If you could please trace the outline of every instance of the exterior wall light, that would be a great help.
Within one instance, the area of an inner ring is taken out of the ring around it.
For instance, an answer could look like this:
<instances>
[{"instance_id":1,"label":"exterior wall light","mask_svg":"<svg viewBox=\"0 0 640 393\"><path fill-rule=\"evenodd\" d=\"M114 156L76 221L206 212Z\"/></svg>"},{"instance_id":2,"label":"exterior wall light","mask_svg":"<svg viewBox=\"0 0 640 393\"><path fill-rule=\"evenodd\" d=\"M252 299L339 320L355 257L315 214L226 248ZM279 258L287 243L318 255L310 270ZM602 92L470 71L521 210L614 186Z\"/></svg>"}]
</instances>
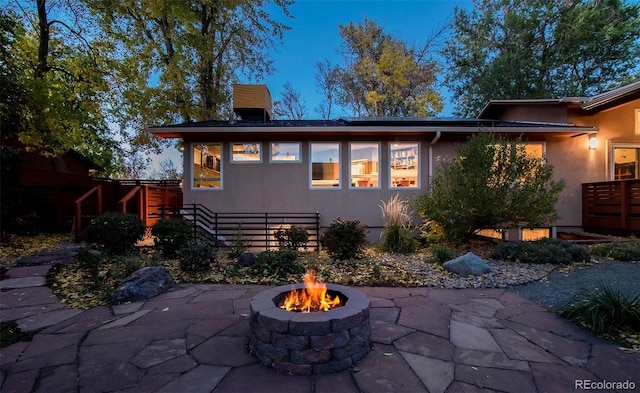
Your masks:
<instances>
[{"instance_id":1,"label":"exterior wall light","mask_svg":"<svg viewBox=\"0 0 640 393\"><path fill-rule=\"evenodd\" d=\"M595 150L598 145L598 139L595 137L597 136L591 135L593 136L589 136L589 142L588 140L589 149L591 150Z\"/></svg>"}]
</instances>

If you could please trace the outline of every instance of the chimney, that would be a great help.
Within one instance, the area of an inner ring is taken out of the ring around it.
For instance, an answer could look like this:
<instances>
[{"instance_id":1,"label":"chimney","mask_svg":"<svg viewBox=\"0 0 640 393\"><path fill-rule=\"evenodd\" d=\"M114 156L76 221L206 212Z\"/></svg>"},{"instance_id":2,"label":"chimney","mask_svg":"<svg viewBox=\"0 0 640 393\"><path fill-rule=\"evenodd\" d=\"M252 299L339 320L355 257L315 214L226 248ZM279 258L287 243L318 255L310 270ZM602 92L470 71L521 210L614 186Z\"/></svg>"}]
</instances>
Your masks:
<instances>
[{"instance_id":1,"label":"chimney","mask_svg":"<svg viewBox=\"0 0 640 393\"><path fill-rule=\"evenodd\" d=\"M270 93L266 85L233 84L233 110L235 114L239 116L242 120L256 122L269 122L272 117L272 102Z\"/></svg>"}]
</instances>

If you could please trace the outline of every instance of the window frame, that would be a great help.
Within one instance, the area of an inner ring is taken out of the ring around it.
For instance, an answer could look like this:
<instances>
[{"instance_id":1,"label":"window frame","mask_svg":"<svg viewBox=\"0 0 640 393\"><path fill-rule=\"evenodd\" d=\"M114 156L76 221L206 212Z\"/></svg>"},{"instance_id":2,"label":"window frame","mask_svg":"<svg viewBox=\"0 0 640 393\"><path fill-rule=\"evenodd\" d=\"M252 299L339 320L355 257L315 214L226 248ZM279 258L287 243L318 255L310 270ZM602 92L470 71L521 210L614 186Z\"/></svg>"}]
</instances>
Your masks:
<instances>
[{"instance_id":1,"label":"window frame","mask_svg":"<svg viewBox=\"0 0 640 393\"><path fill-rule=\"evenodd\" d=\"M381 142L371 141L349 141L348 144L348 161L347 165L348 177L348 188L351 190L381 190L381 173L380 169L381 165L381 150L382 146ZM353 186L352 181L353 176L351 172L352 170L352 147L354 144L371 145L376 145L377 147L378 170L377 175L377 182L378 186L374 187L359 187Z\"/></svg>"},{"instance_id":2,"label":"window frame","mask_svg":"<svg viewBox=\"0 0 640 393\"><path fill-rule=\"evenodd\" d=\"M610 143L609 160L609 169L608 173L610 181L622 181L620 180L615 180L615 148L628 149L640 149L640 142L636 143L632 142L621 142L619 143L615 142ZM637 162L636 168L640 167L640 152L637 158ZM640 179L640 173L635 173L635 179Z\"/></svg>"},{"instance_id":3,"label":"window frame","mask_svg":"<svg viewBox=\"0 0 640 393\"><path fill-rule=\"evenodd\" d=\"M190 169L191 173L190 180L190 190L195 191L216 191L224 189L224 145L222 142L192 142L190 145ZM196 187L195 182L196 182L194 170L195 166L195 149L197 145L207 145L205 146L219 145L220 159L220 171L219 169L220 177L220 187Z\"/></svg>"},{"instance_id":4,"label":"window frame","mask_svg":"<svg viewBox=\"0 0 640 393\"><path fill-rule=\"evenodd\" d=\"M411 141L392 141L388 142L388 160L387 164L388 178L388 190L414 190L421 189L421 165L422 161L421 142L413 140ZM416 153L417 157L415 167L416 165L416 185L412 186L393 186L392 166L392 162L394 158L392 155L392 149L394 144L416 144Z\"/></svg>"},{"instance_id":5,"label":"window frame","mask_svg":"<svg viewBox=\"0 0 640 393\"><path fill-rule=\"evenodd\" d=\"M308 143L309 149L309 168L308 172L309 176L309 180L308 185L310 190L342 190L342 178L343 180L342 171L342 143L339 141L326 141L312 142L314 141ZM337 145L338 149L338 186L313 186L313 145Z\"/></svg>"},{"instance_id":6,"label":"window frame","mask_svg":"<svg viewBox=\"0 0 640 393\"><path fill-rule=\"evenodd\" d=\"M277 141L270 141L269 144L269 163L280 164L302 163L302 142L294 141L287 141L283 142ZM274 160L272 153L271 155L273 145L274 143L283 144L289 144L293 145L294 144L298 146L298 159L294 160Z\"/></svg>"},{"instance_id":7,"label":"window frame","mask_svg":"<svg viewBox=\"0 0 640 393\"><path fill-rule=\"evenodd\" d=\"M263 142L232 142L229 144L230 156L230 163L235 164L259 164L263 162ZM259 160L238 160L234 159L234 145L254 145L258 147L259 151Z\"/></svg>"}]
</instances>

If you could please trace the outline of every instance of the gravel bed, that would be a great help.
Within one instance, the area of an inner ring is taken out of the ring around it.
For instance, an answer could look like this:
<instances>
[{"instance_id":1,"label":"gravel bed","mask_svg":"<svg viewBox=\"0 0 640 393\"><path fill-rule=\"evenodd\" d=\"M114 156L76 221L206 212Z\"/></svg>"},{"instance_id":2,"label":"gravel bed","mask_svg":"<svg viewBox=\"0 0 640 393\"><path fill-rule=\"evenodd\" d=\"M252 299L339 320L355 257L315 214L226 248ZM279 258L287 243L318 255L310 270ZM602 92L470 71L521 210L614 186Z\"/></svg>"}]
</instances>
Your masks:
<instances>
[{"instance_id":1,"label":"gravel bed","mask_svg":"<svg viewBox=\"0 0 640 393\"><path fill-rule=\"evenodd\" d=\"M556 311L582 291L595 291L603 285L608 284L630 298L640 295L640 262L629 262L609 261L605 260L586 265L575 265L555 271L541 280L518 286L508 287L509 290L546 308Z\"/></svg>"}]
</instances>

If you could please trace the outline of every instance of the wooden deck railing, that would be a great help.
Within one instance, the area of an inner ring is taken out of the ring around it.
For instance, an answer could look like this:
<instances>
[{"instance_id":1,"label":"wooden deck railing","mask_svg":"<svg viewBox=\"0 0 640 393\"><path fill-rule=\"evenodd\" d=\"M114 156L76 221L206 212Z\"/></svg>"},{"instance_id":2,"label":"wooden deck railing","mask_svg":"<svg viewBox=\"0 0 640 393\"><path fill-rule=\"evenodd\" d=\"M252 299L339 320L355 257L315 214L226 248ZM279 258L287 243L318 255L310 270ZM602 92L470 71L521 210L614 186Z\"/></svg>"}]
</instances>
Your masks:
<instances>
[{"instance_id":1,"label":"wooden deck railing","mask_svg":"<svg viewBox=\"0 0 640 393\"><path fill-rule=\"evenodd\" d=\"M618 230L640 232L640 179L587 183L582 184L582 224L584 228L593 229Z\"/></svg>"},{"instance_id":2,"label":"wooden deck railing","mask_svg":"<svg viewBox=\"0 0 640 393\"><path fill-rule=\"evenodd\" d=\"M95 205L95 210L93 212L96 216L102 214L103 205L102 204L102 185L97 185L87 192L81 197L74 201L75 205L74 233L75 241L77 242L81 240L82 233L83 227L83 218L82 203L87 200L91 197L95 195L97 199Z\"/></svg>"}]
</instances>

